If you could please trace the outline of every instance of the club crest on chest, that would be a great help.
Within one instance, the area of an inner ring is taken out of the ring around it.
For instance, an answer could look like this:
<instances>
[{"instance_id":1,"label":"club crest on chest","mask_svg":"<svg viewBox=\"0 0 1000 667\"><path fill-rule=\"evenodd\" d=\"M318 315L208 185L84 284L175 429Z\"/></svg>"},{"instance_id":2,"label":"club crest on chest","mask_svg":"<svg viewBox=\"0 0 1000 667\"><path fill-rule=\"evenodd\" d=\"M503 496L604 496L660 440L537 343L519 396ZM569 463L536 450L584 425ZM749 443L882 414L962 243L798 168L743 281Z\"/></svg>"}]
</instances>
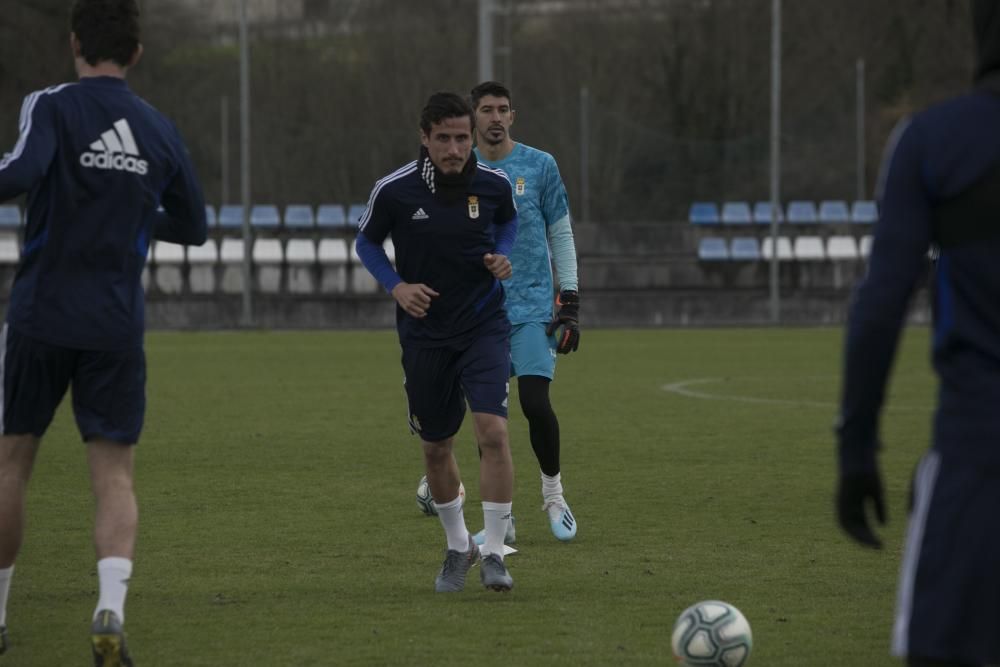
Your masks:
<instances>
[{"instance_id":1,"label":"club crest on chest","mask_svg":"<svg viewBox=\"0 0 1000 667\"><path fill-rule=\"evenodd\" d=\"M479 202L477 196L468 196L468 214L471 219L477 219L479 216Z\"/></svg>"}]
</instances>

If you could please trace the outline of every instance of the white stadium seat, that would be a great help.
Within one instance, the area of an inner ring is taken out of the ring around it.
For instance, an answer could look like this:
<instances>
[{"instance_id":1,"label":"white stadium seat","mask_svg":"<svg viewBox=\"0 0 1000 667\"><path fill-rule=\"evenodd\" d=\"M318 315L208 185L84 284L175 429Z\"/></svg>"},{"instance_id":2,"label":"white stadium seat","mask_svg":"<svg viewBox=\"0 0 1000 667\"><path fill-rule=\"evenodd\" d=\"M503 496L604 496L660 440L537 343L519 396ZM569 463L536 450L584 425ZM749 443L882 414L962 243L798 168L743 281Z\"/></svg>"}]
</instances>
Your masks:
<instances>
[{"instance_id":1,"label":"white stadium seat","mask_svg":"<svg viewBox=\"0 0 1000 667\"><path fill-rule=\"evenodd\" d=\"M783 236L777 237L777 258L781 261L793 259L792 246L789 237ZM761 249L761 257L766 260L771 259L774 254L772 239L769 235L762 240Z\"/></svg>"},{"instance_id":2,"label":"white stadium seat","mask_svg":"<svg viewBox=\"0 0 1000 667\"><path fill-rule=\"evenodd\" d=\"M185 249L183 245L161 241L155 241L151 249L155 268L154 282L158 290L165 293L178 294L183 292L184 287L183 266L185 259Z\"/></svg>"},{"instance_id":3,"label":"white stadium seat","mask_svg":"<svg viewBox=\"0 0 1000 667\"><path fill-rule=\"evenodd\" d=\"M187 251L187 259L189 266L189 288L194 293L205 294L214 292L216 285L215 269L218 258L218 248L215 240L209 238L202 246L188 246Z\"/></svg>"},{"instance_id":4,"label":"white stadium seat","mask_svg":"<svg viewBox=\"0 0 1000 667\"><path fill-rule=\"evenodd\" d=\"M287 289L293 293L311 293L315 291L316 277L315 271L317 259L317 250L315 242L310 239L289 239L285 251L287 267Z\"/></svg>"},{"instance_id":5,"label":"white stadium seat","mask_svg":"<svg viewBox=\"0 0 1000 667\"><path fill-rule=\"evenodd\" d=\"M317 256L320 267L320 291L324 293L341 293L347 291L347 276L348 252L347 243L344 239L336 238L322 238L319 243L317 251Z\"/></svg>"},{"instance_id":6,"label":"white stadium seat","mask_svg":"<svg viewBox=\"0 0 1000 667\"><path fill-rule=\"evenodd\" d=\"M222 274L220 288L223 293L242 293L244 282L243 278L244 242L242 238L223 238L220 249L220 258L222 265Z\"/></svg>"},{"instance_id":7,"label":"white stadium seat","mask_svg":"<svg viewBox=\"0 0 1000 667\"><path fill-rule=\"evenodd\" d=\"M858 249L857 242L853 236L838 235L827 238L827 257L831 260L854 260L858 258Z\"/></svg>"},{"instance_id":8,"label":"white stadium seat","mask_svg":"<svg viewBox=\"0 0 1000 667\"><path fill-rule=\"evenodd\" d=\"M859 244L859 257L863 258L867 258L870 254L873 241L873 235L865 235L860 239Z\"/></svg>"},{"instance_id":9,"label":"white stadium seat","mask_svg":"<svg viewBox=\"0 0 1000 667\"><path fill-rule=\"evenodd\" d=\"M281 289L282 264L284 255L281 240L274 238L260 238L255 240L252 248L253 268L256 280L256 286L260 291L270 293L278 293Z\"/></svg>"},{"instance_id":10,"label":"white stadium seat","mask_svg":"<svg viewBox=\"0 0 1000 667\"><path fill-rule=\"evenodd\" d=\"M818 236L799 236L795 238L793 245L793 252L795 259L799 260L810 261L825 260L825 255L824 248L822 239Z\"/></svg>"}]
</instances>

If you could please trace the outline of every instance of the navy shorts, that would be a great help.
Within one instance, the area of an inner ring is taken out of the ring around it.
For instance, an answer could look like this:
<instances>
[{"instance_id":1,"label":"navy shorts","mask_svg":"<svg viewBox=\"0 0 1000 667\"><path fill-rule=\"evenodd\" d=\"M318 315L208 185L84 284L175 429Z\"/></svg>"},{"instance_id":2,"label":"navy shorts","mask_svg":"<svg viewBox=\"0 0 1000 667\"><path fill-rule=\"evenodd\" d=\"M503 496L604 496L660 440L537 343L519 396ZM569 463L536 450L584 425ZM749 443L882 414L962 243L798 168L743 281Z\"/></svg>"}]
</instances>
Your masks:
<instances>
[{"instance_id":1,"label":"navy shorts","mask_svg":"<svg viewBox=\"0 0 1000 667\"><path fill-rule=\"evenodd\" d=\"M43 436L67 390L71 385L74 414L81 436L85 441L98 438L126 444L136 444L142 429L145 409L145 387L146 373L145 356L141 346L126 350L108 351L81 350L52 345L23 335L6 325L0 335L0 373L3 393L1 426L3 434Z\"/></svg>"},{"instance_id":2,"label":"navy shorts","mask_svg":"<svg viewBox=\"0 0 1000 667\"><path fill-rule=\"evenodd\" d=\"M410 429L424 440L431 442L444 440L452 436L459 430L464 416L466 399L472 412L489 413L507 418L510 364L509 326L505 317L502 323L498 322L488 325L473 337L459 344L432 348L402 345L402 363L405 375L404 384L408 400Z\"/></svg>"},{"instance_id":3,"label":"navy shorts","mask_svg":"<svg viewBox=\"0 0 1000 667\"><path fill-rule=\"evenodd\" d=\"M1000 533L997 529L1000 513L1000 468L960 461L932 449L920 462L914 479L913 510L910 518L900 577L892 646L895 655L979 665L1000 664Z\"/></svg>"}]
</instances>

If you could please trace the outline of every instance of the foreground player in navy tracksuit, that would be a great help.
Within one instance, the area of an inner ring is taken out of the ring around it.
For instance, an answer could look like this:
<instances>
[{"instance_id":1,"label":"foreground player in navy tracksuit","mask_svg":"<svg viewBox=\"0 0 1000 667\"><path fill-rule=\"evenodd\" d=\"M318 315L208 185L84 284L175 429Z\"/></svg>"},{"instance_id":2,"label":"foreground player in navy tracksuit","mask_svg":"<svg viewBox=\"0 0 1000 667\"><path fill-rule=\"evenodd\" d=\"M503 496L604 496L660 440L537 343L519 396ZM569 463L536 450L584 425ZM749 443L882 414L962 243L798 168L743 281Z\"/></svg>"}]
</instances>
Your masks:
<instances>
[{"instance_id":1,"label":"foreground player in navy tracksuit","mask_svg":"<svg viewBox=\"0 0 1000 667\"><path fill-rule=\"evenodd\" d=\"M877 225L868 273L855 294L848 325L841 421L838 426L840 475L837 506L840 525L859 543L881 547L865 513L871 503L880 522L885 520L883 489L877 461L879 414L908 299L925 267L929 246L940 251L934 273L933 361L940 383L932 447L919 463L914 480L913 505L901 570L892 645L893 654L907 658L910 667L1000 665L1000 496L1000 5L993 0L978 0L972 4L979 59L974 91L913 116L898 127L886 158L881 189L881 218Z\"/></svg>"},{"instance_id":2,"label":"foreground player in navy tracksuit","mask_svg":"<svg viewBox=\"0 0 1000 667\"><path fill-rule=\"evenodd\" d=\"M204 201L185 148L173 124L128 89L123 76L142 54L136 0L76 0L71 11L71 44L79 81L34 92L25 99L20 118L20 136L12 151L0 160L0 202L27 192L25 241L0 342L0 637L0 653L6 648L5 608L13 567L23 537L25 492L39 443L67 389L72 384L74 415L85 443L96 505L95 534L100 593L91 630L95 665L131 665L122 630L124 600L131 569L137 522L137 506L133 490L134 445L140 436L145 406L144 310L141 274L151 238L186 244L203 244L206 236Z\"/></svg>"},{"instance_id":3,"label":"foreground player in navy tracksuit","mask_svg":"<svg viewBox=\"0 0 1000 667\"><path fill-rule=\"evenodd\" d=\"M503 560L503 540L511 511L513 472L507 427L510 326L504 308L504 290L499 282L513 275L507 257L516 237L517 225L511 185L504 174L478 163L472 152L473 110L463 98L451 93L437 93L430 98L421 114L422 149L418 159L376 182L361 222L356 248L366 267L397 301L397 322L412 430L421 437L428 480L448 542L444 564L434 586L440 592L461 591L469 568L479 559L480 551L467 530L459 491L460 479L452 442L462 422L467 399L473 413L475 434L481 451L480 480L486 534L480 575L485 587L504 592L514 586ZM381 245L390 234L395 247L398 272L393 269Z\"/></svg>"}]
</instances>

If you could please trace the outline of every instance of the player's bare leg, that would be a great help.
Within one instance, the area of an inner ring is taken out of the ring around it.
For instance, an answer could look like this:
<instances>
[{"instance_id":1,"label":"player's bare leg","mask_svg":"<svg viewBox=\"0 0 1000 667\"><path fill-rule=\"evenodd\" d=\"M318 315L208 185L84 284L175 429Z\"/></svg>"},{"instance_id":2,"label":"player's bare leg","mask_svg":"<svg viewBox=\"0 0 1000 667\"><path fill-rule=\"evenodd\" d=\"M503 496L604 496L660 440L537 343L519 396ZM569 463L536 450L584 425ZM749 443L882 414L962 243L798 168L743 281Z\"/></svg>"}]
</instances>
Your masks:
<instances>
[{"instance_id":1,"label":"player's bare leg","mask_svg":"<svg viewBox=\"0 0 1000 667\"><path fill-rule=\"evenodd\" d=\"M87 453L92 487L96 503L94 540L98 561L100 596L95 612L91 632L92 647L95 665L132 666L132 661L128 651L122 626L124 619L124 601L131 572L138 521L138 510L134 489L134 447L102 439L88 441Z\"/></svg>"},{"instance_id":2,"label":"player's bare leg","mask_svg":"<svg viewBox=\"0 0 1000 667\"><path fill-rule=\"evenodd\" d=\"M443 565L435 580L435 591L440 592L457 592L463 590L467 572L479 559L479 551L468 533L464 518L464 512L459 490L461 482L458 465L453 453L453 437L442 441L423 442L423 449L427 479L439 518L445 531L448 544Z\"/></svg>"},{"instance_id":3,"label":"player's bare leg","mask_svg":"<svg viewBox=\"0 0 1000 667\"><path fill-rule=\"evenodd\" d=\"M485 532L481 578L486 587L499 591L506 591L512 588L513 582L503 562L503 544L511 514L513 487L513 464L510 450L506 418L486 413L473 413L475 433L480 451L480 488L483 505Z\"/></svg>"},{"instance_id":4,"label":"player's bare leg","mask_svg":"<svg viewBox=\"0 0 1000 667\"><path fill-rule=\"evenodd\" d=\"M25 519L24 510L26 491L39 445L39 439L31 435L0 435L0 655L7 650L6 607L15 561L23 540Z\"/></svg>"}]
</instances>

